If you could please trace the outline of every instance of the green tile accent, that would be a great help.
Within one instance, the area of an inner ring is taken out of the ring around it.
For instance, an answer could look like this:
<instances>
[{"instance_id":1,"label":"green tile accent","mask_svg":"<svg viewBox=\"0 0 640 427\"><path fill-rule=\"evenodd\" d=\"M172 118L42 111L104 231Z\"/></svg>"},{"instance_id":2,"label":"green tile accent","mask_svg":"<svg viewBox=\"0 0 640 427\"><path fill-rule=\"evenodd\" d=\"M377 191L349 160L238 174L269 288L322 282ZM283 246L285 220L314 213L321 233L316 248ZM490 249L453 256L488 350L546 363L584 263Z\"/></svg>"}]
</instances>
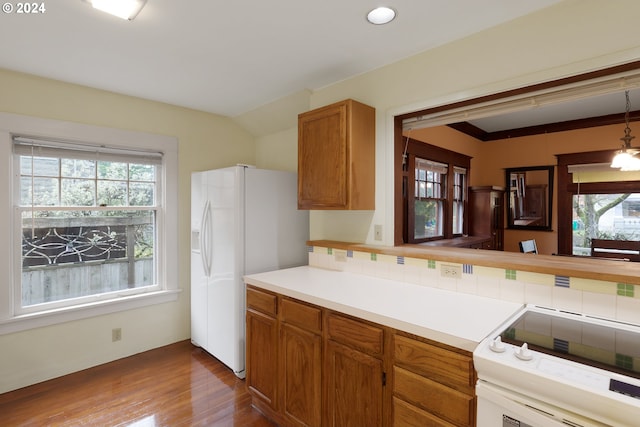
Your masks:
<instances>
[{"instance_id":1,"label":"green tile accent","mask_svg":"<svg viewBox=\"0 0 640 427\"><path fill-rule=\"evenodd\" d=\"M631 284L619 283L617 285L617 295L622 296L630 297L634 297L635 287L635 286Z\"/></svg>"},{"instance_id":2,"label":"green tile accent","mask_svg":"<svg viewBox=\"0 0 640 427\"><path fill-rule=\"evenodd\" d=\"M431 269L436 269L436 261L434 260L427 260L428 268Z\"/></svg>"},{"instance_id":3,"label":"green tile accent","mask_svg":"<svg viewBox=\"0 0 640 427\"><path fill-rule=\"evenodd\" d=\"M505 271L505 279L512 280L516 280L516 271L517 270L507 269Z\"/></svg>"},{"instance_id":4,"label":"green tile accent","mask_svg":"<svg viewBox=\"0 0 640 427\"><path fill-rule=\"evenodd\" d=\"M633 357L621 354L616 353L616 366L620 367L624 369L631 370L633 369Z\"/></svg>"},{"instance_id":5,"label":"green tile accent","mask_svg":"<svg viewBox=\"0 0 640 427\"><path fill-rule=\"evenodd\" d=\"M377 254L375 253L371 253L370 256L371 261L377 261Z\"/></svg>"},{"instance_id":6,"label":"green tile accent","mask_svg":"<svg viewBox=\"0 0 640 427\"><path fill-rule=\"evenodd\" d=\"M327 248L327 253L328 255L332 255L333 253L333 248Z\"/></svg>"}]
</instances>

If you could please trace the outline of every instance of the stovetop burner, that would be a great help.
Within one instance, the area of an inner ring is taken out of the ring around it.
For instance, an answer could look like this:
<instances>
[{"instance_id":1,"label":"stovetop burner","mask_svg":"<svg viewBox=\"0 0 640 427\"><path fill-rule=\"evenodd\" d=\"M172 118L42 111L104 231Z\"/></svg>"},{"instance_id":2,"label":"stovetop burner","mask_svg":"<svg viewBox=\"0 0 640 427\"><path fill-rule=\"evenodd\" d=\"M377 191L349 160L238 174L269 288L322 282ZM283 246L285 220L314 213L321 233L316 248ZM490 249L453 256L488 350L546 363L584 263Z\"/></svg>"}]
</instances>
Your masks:
<instances>
[{"instance_id":1,"label":"stovetop burner","mask_svg":"<svg viewBox=\"0 0 640 427\"><path fill-rule=\"evenodd\" d=\"M561 358L588 365L640 379L640 334L624 323L607 321L578 314L548 310L548 312L528 311L516 320L500 334L502 341L521 347L526 342L530 350L535 350Z\"/></svg>"},{"instance_id":2,"label":"stovetop burner","mask_svg":"<svg viewBox=\"0 0 640 427\"><path fill-rule=\"evenodd\" d=\"M606 425L635 426L640 416L640 326L608 319L599 318L535 306L527 306L482 342L474 351L474 363L480 383L493 385L601 423Z\"/></svg>"}]
</instances>

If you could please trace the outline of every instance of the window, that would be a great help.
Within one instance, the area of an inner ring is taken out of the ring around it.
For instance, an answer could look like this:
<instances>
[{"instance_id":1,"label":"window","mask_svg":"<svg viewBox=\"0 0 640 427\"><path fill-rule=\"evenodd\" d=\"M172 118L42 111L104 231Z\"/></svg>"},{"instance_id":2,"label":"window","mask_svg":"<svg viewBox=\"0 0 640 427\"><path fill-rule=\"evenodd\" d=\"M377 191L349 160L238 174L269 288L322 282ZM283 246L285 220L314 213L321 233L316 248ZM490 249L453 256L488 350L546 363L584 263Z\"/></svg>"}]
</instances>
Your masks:
<instances>
[{"instance_id":1,"label":"window","mask_svg":"<svg viewBox=\"0 0 640 427\"><path fill-rule=\"evenodd\" d=\"M638 217L638 207L640 207L640 193L606 194L597 194L573 194L572 237L573 255L589 256L591 252L591 239L618 240L629 240L636 241L640 240L640 221Z\"/></svg>"},{"instance_id":2,"label":"window","mask_svg":"<svg viewBox=\"0 0 640 427\"><path fill-rule=\"evenodd\" d=\"M404 205L404 241L410 243L419 243L432 240L453 238L463 235L466 229L467 177L470 160L467 156L411 139L407 139L407 155L406 159L403 185L405 189L404 194L413 194L413 199L406 198ZM409 170L413 170L413 179L409 179Z\"/></svg>"},{"instance_id":3,"label":"window","mask_svg":"<svg viewBox=\"0 0 640 427\"><path fill-rule=\"evenodd\" d=\"M414 207L415 229L414 238L417 239L439 237L443 237L444 207L446 196L446 187L447 165L419 158L415 158L415 181L414 190L415 196Z\"/></svg>"},{"instance_id":4,"label":"window","mask_svg":"<svg viewBox=\"0 0 640 427\"><path fill-rule=\"evenodd\" d=\"M558 253L568 255L591 256L591 239L620 240L640 240L640 221L637 216L640 205L640 173L612 170L609 165L614 154L613 150L558 155L558 188L567 191L560 191L558 195Z\"/></svg>"},{"instance_id":5,"label":"window","mask_svg":"<svg viewBox=\"0 0 640 427\"><path fill-rule=\"evenodd\" d=\"M0 169L7 172L0 175L0 222L5 224L6 238L0 246L0 270L6 273L6 280L0 283L0 334L9 333L172 301L178 298L178 141L173 137L0 113Z\"/></svg>"},{"instance_id":6,"label":"window","mask_svg":"<svg viewBox=\"0 0 640 427\"><path fill-rule=\"evenodd\" d=\"M157 287L156 259L156 223L161 215L159 178L162 171L162 154L56 142L14 137L14 170L19 171L17 183L17 203L21 226L21 274L14 277L21 299L17 305L17 313L43 309L43 305L54 307L77 304L96 297L107 298L114 292L133 291L145 287Z\"/></svg>"}]
</instances>

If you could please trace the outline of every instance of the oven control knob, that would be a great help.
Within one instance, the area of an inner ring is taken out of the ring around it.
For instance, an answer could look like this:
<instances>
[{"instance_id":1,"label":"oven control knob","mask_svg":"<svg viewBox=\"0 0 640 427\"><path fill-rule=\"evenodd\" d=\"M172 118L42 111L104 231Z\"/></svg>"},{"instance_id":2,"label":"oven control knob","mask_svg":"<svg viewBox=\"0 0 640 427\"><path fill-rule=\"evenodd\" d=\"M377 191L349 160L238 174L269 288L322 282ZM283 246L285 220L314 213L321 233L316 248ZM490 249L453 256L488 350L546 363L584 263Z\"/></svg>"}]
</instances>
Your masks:
<instances>
[{"instance_id":1,"label":"oven control knob","mask_svg":"<svg viewBox=\"0 0 640 427\"><path fill-rule=\"evenodd\" d=\"M489 346L490 350L497 353L501 353L505 351L505 346L501 339L501 336L498 336L490 342Z\"/></svg>"},{"instance_id":2,"label":"oven control knob","mask_svg":"<svg viewBox=\"0 0 640 427\"><path fill-rule=\"evenodd\" d=\"M525 343L515 351L515 356L520 359L526 361L530 361L533 357L533 353L528 349L528 345L529 344Z\"/></svg>"}]
</instances>

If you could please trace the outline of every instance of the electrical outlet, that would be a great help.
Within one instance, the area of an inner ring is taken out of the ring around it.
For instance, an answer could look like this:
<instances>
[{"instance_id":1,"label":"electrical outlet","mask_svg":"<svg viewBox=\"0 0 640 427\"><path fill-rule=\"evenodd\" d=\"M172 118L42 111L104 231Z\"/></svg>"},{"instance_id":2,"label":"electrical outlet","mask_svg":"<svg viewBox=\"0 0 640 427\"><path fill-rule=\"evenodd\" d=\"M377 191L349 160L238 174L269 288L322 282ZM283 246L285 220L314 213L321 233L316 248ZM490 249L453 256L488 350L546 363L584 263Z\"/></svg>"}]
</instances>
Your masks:
<instances>
[{"instance_id":1,"label":"electrical outlet","mask_svg":"<svg viewBox=\"0 0 640 427\"><path fill-rule=\"evenodd\" d=\"M442 264L441 267L441 275L442 277L453 278L461 278L462 272L462 268L460 265Z\"/></svg>"},{"instance_id":2,"label":"electrical outlet","mask_svg":"<svg viewBox=\"0 0 640 427\"><path fill-rule=\"evenodd\" d=\"M122 338L122 333L121 328L115 328L113 329L112 330L112 342L120 341Z\"/></svg>"},{"instance_id":3,"label":"electrical outlet","mask_svg":"<svg viewBox=\"0 0 640 427\"><path fill-rule=\"evenodd\" d=\"M374 226L374 239L378 241L382 241L382 233L383 231L382 226L381 224L377 224L375 225Z\"/></svg>"}]
</instances>

